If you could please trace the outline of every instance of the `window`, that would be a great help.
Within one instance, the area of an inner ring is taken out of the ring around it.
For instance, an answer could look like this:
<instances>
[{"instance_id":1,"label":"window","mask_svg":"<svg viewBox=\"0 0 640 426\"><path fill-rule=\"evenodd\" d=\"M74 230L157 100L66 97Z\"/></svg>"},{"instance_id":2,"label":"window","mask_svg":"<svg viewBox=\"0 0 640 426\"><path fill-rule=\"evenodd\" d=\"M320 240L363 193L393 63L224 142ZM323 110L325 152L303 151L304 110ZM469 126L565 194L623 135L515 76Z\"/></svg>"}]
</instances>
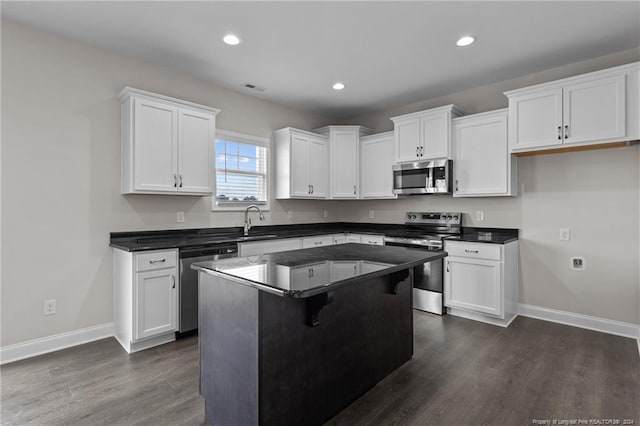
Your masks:
<instances>
[{"instance_id":1,"label":"window","mask_svg":"<svg viewBox=\"0 0 640 426\"><path fill-rule=\"evenodd\" d=\"M269 140L265 139L221 130L217 130L215 145L215 195L213 202L212 209L217 210L225 209L230 210L238 210L243 209L250 204L264 205L268 210L268 162Z\"/></svg>"}]
</instances>

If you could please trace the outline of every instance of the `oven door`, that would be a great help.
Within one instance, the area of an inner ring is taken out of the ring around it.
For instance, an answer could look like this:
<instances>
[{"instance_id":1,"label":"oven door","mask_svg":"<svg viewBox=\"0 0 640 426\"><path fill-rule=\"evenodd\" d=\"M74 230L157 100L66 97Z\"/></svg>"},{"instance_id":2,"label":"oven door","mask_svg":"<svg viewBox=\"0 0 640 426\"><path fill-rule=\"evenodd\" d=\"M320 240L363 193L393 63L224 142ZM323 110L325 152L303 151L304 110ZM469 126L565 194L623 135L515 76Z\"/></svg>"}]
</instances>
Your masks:
<instances>
[{"instance_id":1,"label":"oven door","mask_svg":"<svg viewBox=\"0 0 640 426\"><path fill-rule=\"evenodd\" d=\"M413 307L416 309L440 315L447 313L443 303L443 259L439 259L422 264L413 269L413 274L414 278L413 285ZM403 247L420 250L433 251L443 251L439 248L427 247L408 243L394 242L389 242L385 241L385 245Z\"/></svg>"}]
</instances>

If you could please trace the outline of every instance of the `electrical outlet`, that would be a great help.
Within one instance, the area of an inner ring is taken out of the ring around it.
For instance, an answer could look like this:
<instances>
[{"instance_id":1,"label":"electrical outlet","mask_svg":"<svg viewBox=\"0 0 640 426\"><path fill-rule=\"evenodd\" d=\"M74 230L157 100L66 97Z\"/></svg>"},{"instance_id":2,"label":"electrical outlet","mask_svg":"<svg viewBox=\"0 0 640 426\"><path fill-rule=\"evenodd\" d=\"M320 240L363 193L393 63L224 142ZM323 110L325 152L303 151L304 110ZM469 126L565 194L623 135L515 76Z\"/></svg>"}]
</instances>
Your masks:
<instances>
[{"instance_id":1,"label":"electrical outlet","mask_svg":"<svg viewBox=\"0 0 640 426\"><path fill-rule=\"evenodd\" d=\"M56 314L57 310L56 304L57 305L56 299L50 299L48 300L44 300L44 315L52 315Z\"/></svg>"},{"instance_id":2,"label":"electrical outlet","mask_svg":"<svg viewBox=\"0 0 640 426\"><path fill-rule=\"evenodd\" d=\"M293 211L288 211L288 219L293 219L294 214Z\"/></svg>"},{"instance_id":3,"label":"electrical outlet","mask_svg":"<svg viewBox=\"0 0 640 426\"><path fill-rule=\"evenodd\" d=\"M484 219L484 211L480 210L477 210L476 213L476 221L483 221Z\"/></svg>"},{"instance_id":4,"label":"electrical outlet","mask_svg":"<svg viewBox=\"0 0 640 426\"><path fill-rule=\"evenodd\" d=\"M571 257L571 265L570 265L572 270L582 271L586 269L586 262L584 258L585 257L573 256L575 257Z\"/></svg>"},{"instance_id":5,"label":"electrical outlet","mask_svg":"<svg viewBox=\"0 0 640 426\"><path fill-rule=\"evenodd\" d=\"M177 223L184 223L185 220L185 216L184 212L180 211L178 212L177 213Z\"/></svg>"},{"instance_id":6,"label":"electrical outlet","mask_svg":"<svg viewBox=\"0 0 640 426\"><path fill-rule=\"evenodd\" d=\"M374 210L369 210L368 216L369 218L373 218L375 217L375 213Z\"/></svg>"},{"instance_id":7,"label":"electrical outlet","mask_svg":"<svg viewBox=\"0 0 640 426\"><path fill-rule=\"evenodd\" d=\"M325 210L323 212L323 217L326 218L328 217L328 212L329 211Z\"/></svg>"},{"instance_id":8,"label":"electrical outlet","mask_svg":"<svg viewBox=\"0 0 640 426\"><path fill-rule=\"evenodd\" d=\"M560 228L559 233L559 240L562 241L569 241L570 239L570 228Z\"/></svg>"}]
</instances>

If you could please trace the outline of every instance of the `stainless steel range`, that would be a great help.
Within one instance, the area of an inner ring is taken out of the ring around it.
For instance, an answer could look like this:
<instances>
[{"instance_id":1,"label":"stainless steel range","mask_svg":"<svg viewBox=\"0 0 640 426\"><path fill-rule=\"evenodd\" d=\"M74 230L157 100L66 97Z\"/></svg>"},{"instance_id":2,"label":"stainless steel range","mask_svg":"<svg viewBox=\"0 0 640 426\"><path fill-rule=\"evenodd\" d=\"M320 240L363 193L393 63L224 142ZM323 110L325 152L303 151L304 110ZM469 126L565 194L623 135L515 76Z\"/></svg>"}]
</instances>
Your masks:
<instances>
[{"instance_id":1,"label":"stainless steel range","mask_svg":"<svg viewBox=\"0 0 640 426\"><path fill-rule=\"evenodd\" d=\"M407 212L405 219L406 230L392 234L385 237L385 245L396 246L432 251L443 251L443 239L449 236L459 235L461 233L462 213L458 212ZM443 261L439 260L422 265L414 269L413 298L413 308L441 315L446 313L443 303Z\"/></svg>"}]
</instances>

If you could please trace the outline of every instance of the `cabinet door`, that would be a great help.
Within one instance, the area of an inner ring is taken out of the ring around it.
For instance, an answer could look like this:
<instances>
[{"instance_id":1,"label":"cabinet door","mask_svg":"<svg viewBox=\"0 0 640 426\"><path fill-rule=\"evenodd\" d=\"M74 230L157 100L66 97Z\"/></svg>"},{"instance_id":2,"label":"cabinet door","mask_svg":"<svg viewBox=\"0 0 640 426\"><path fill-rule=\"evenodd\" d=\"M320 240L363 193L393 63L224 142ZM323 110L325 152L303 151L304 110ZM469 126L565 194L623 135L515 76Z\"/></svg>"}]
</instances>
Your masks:
<instances>
[{"instance_id":1,"label":"cabinet door","mask_svg":"<svg viewBox=\"0 0 640 426\"><path fill-rule=\"evenodd\" d=\"M307 265L301 267L291 268L290 275L289 289L293 290L310 287L311 286L317 286L329 283L330 277L330 270L327 262L323 262L319 263Z\"/></svg>"},{"instance_id":2,"label":"cabinet door","mask_svg":"<svg viewBox=\"0 0 640 426\"><path fill-rule=\"evenodd\" d=\"M472 120L459 119L453 126L454 132L453 140L454 168L454 196L500 195L508 193L509 171L508 162L511 156L508 152L507 127L507 112L482 119Z\"/></svg>"},{"instance_id":3,"label":"cabinet door","mask_svg":"<svg viewBox=\"0 0 640 426\"><path fill-rule=\"evenodd\" d=\"M178 127L179 131L178 144L178 191L182 192L212 194L213 164L213 146L215 135L215 117L210 114L183 108L178 110Z\"/></svg>"},{"instance_id":4,"label":"cabinet door","mask_svg":"<svg viewBox=\"0 0 640 426\"><path fill-rule=\"evenodd\" d=\"M571 143L592 142L615 138L624 138L626 134L625 120L626 116L625 105L626 101L625 74L608 78L603 78L592 81L572 85L565 88L563 94L564 143Z\"/></svg>"},{"instance_id":5,"label":"cabinet door","mask_svg":"<svg viewBox=\"0 0 640 426\"><path fill-rule=\"evenodd\" d=\"M136 274L135 293L134 334L135 340L162 334L177 330L177 302L176 283L177 271L174 267L169 269L149 271Z\"/></svg>"},{"instance_id":6,"label":"cabinet door","mask_svg":"<svg viewBox=\"0 0 640 426\"><path fill-rule=\"evenodd\" d=\"M423 147L420 153L420 158L425 160L443 158L449 158L450 130L450 117L448 112L442 112L421 119L420 121L422 136L422 143Z\"/></svg>"},{"instance_id":7,"label":"cabinet door","mask_svg":"<svg viewBox=\"0 0 640 426\"><path fill-rule=\"evenodd\" d=\"M333 244L335 245L339 244L343 244L347 242L344 234L337 234L333 236Z\"/></svg>"},{"instance_id":8,"label":"cabinet door","mask_svg":"<svg viewBox=\"0 0 640 426\"><path fill-rule=\"evenodd\" d=\"M360 261L330 261L331 266L330 275L331 281L335 281L352 278L358 275L360 270Z\"/></svg>"},{"instance_id":9,"label":"cabinet door","mask_svg":"<svg viewBox=\"0 0 640 426\"><path fill-rule=\"evenodd\" d=\"M362 244L377 245L384 245L384 237L379 235L364 235L364 234L360 236L360 241Z\"/></svg>"},{"instance_id":10,"label":"cabinet door","mask_svg":"<svg viewBox=\"0 0 640 426\"><path fill-rule=\"evenodd\" d=\"M358 186L359 164L358 151L359 135L357 130L335 130L331 132L331 194L332 198L354 199L358 197Z\"/></svg>"},{"instance_id":11,"label":"cabinet door","mask_svg":"<svg viewBox=\"0 0 640 426\"><path fill-rule=\"evenodd\" d=\"M457 258L447 257L445 261L445 284L444 288L445 306L464 309L476 312L489 314L499 317L503 316L502 300L501 269L502 262L475 259Z\"/></svg>"},{"instance_id":12,"label":"cabinet door","mask_svg":"<svg viewBox=\"0 0 640 426\"><path fill-rule=\"evenodd\" d=\"M420 118L413 118L415 119L401 120L394 123L395 145L395 161L397 162L416 161L420 159L419 155L419 151L421 144L420 131Z\"/></svg>"},{"instance_id":13,"label":"cabinet door","mask_svg":"<svg viewBox=\"0 0 640 426\"><path fill-rule=\"evenodd\" d=\"M512 97L509 101L509 111L510 143L512 149L532 148L562 144L562 88L548 90L541 90Z\"/></svg>"},{"instance_id":14,"label":"cabinet door","mask_svg":"<svg viewBox=\"0 0 640 426\"><path fill-rule=\"evenodd\" d=\"M291 197L310 197L310 172L309 168L310 148L310 140L304 136L293 135L291 138L291 155L290 163L291 172L290 177Z\"/></svg>"},{"instance_id":15,"label":"cabinet door","mask_svg":"<svg viewBox=\"0 0 640 426\"><path fill-rule=\"evenodd\" d=\"M163 103L144 99L134 99L134 179L135 190L144 191L177 192L177 108Z\"/></svg>"},{"instance_id":16,"label":"cabinet door","mask_svg":"<svg viewBox=\"0 0 640 426\"><path fill-rule=\"evenodd\" d=\"M361 139L360 148L360 198L397 198L393 193L393 138L390 134L388 137L365 139Z\"/></svg>"},{"instance_id":17,"label":"cabinet door","mask_svg":"<svg viewBox=\"0 0 640 426\"><path fill-rule=\"evenodd\" d=\"M329 148L327 139L315 138L309 139L309 152L308 163L309 181L311 185L311 198L327 198L329 193Z\"/></svg>"}]
</instances>

